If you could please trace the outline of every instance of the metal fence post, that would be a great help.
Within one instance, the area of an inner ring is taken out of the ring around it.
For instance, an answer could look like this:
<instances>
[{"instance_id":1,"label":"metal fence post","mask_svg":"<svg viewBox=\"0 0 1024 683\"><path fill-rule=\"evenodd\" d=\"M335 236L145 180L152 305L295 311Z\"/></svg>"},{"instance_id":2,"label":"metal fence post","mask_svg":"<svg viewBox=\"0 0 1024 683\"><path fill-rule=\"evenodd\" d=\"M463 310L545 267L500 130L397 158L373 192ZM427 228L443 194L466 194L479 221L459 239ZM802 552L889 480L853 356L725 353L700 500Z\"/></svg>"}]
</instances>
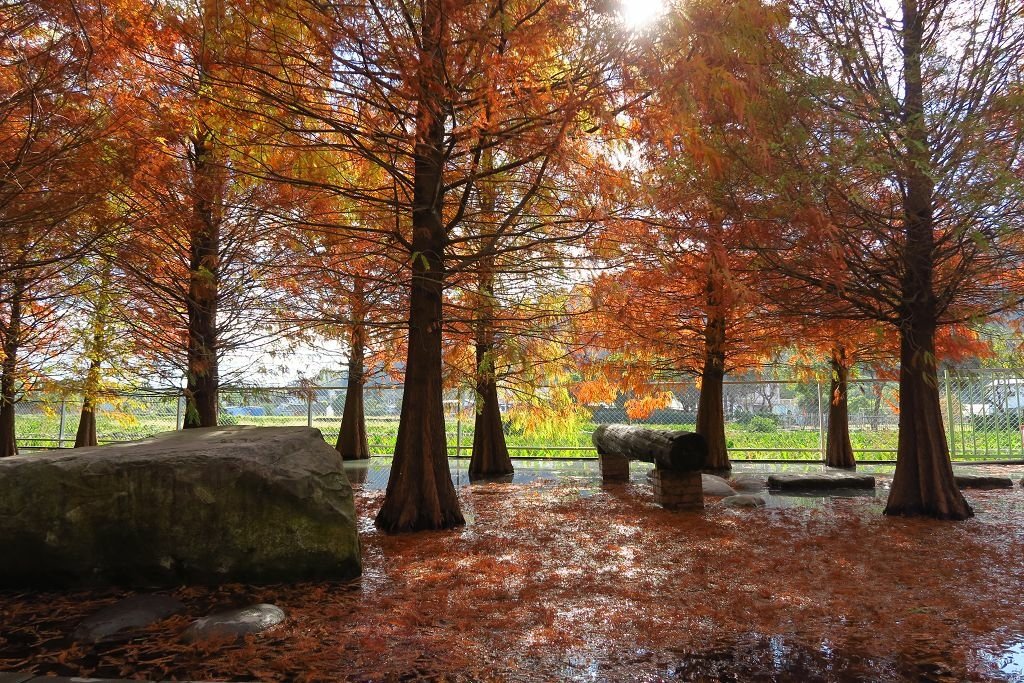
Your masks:
<instances>
[{"instance_id":1,"label":"metal fence post","mask_svg":"<svg viewBox=\"0 0 1024 683\"><path fill-rule=\"evenodd\" d=\"M66 417L66 399L62 399L61 401L59 421L58 448L64 448Z\"/></svg>"},{"instance_id":2,"label":"metal fence post","mask_svg":"<svg viewBox=\"0 0 1024 683\"><path fill-rule=\"evenodd\" d=\"M945 386L944 390L945 394L946 409L947 429L949 437L949 444L950 458L955 457L956 453L954 419L951 396L950 385L950 376L948 368L944 368L943 377Z\"/></svg>"},{"instance_id":3,"label":"metal fence post","mask_svg":"<svg viewBox=\"0 0 1024 683\"><path fill-rule=\"evenodd\" d=\"M821 384L820 380L816 380L818 411L819 443L819 449L822 462L826 462L825 449L825 430L823 410Z\"/></svg>"},{"instance_id":4,"label":"metal fence post","mask_svg":"<svg viewBox=\"0 0 1024 683\"><path fill-rule=\"evenodd\" d=\"M313 403L312 399L313 393L313 389L311 388L306 391L307 423L308 428L313 426Z\"/></svg>"},{"instance_id":5,"label":"metal fence post","mask_svg":"<svg viewBox=\"0 0 1024 683\"><path fill-rule=\"evenodd\" d=\"M176 408L176 413L175 430L182 430L183 404L183 400L184 398L182 394L177 395Z\"/></svg>"}]
</instances>

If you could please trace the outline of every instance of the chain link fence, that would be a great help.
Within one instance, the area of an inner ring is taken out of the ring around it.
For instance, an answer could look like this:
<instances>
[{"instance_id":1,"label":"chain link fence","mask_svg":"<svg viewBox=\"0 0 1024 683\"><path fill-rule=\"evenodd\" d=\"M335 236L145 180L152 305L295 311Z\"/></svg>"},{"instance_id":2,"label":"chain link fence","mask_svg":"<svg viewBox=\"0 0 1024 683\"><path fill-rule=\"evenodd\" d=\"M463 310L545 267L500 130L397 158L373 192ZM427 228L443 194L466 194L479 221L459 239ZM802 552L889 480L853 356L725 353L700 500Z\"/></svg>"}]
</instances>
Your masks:
<instances>
[{"instance_id":1,"label":"chain link fence","mask_svg":"<svg viewBox=\"0 0 1024 683\"><path fill-rule=\"evenodd\" d=\"M775 380L771 381L727 381L724 390L727 444L733 459L780 460L820 460L824 451L830 395L828 381ZM988 369L940 374L939 392L951 453L958 460L1024 460L1024 433L1021 426L1024 403L1024 369ZM513 457L594 457L590 436L597 423L626 423L694 430L698 391L694 385L652 386L654 392L670 391L667 405L640 419L630 417L629 403L573 406L567 417L548 420L542 430L523 417L523 406L511 393L502 398L507 442ZM263 426L304 425L319 428L328 442L336 442L345 400L344 386L306 386L278 388L222 388L220 423ZM898 431L898 388L896 382L879 379L851 380L848 396L851 440L859 461L890 461L895 457ZM103 396L97 407L97 431L101 443L128 441L181 427L185 401L178 393L138 392ZM74 444L81 402L77 397L28 396L16 405L18 446L30 449L68 447ZM371 453L386 456L394 450L403 394L401 385L373 385L364 387L366 425ZM471 390L451 390L444 397L448 443L452 456L469 456L473 440L475 397Z\"/></svg>"}]
</instances>

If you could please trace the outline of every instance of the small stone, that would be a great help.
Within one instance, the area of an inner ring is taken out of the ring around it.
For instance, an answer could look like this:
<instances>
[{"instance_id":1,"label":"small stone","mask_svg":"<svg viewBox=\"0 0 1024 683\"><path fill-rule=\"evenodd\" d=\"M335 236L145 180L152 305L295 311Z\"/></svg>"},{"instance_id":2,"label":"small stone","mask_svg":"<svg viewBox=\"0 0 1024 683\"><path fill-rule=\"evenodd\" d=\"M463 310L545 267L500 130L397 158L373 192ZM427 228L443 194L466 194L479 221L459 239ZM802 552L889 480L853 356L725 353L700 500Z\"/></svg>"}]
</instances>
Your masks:
<instances>
[{"instance_id":1,"label":"small stone","mask_svg":"<svg viewBox=\"0 0 1024 683\"><path fill-rule=\"evenodd\" d=\"M766 500L762 496L748 494L741 494L723 498L720 502L723 506L733 508L754 508L766 506Z\"/></svg>"},{"instance_id":2,"label":"small stone","mask_svg":"<svg viewBox=\"0 0 1024 683\"><path fill-rule=\"evenodd\" d=\"M1013 488L1013 483L1010 477L964 474L958 474L954 476L958 488L986 489Z\"/></svg>"},{"instance_id":3,"label":"small stone","mask_svg":"<svg viewBox=\"0 0 1024 683\"><path fill-rule=\"evenodd\" d=\"M181 636L182 642L191 643L199 641L224 640L240 640L246 635L262 632L284 621L286 613L278 607L270 604L260 604L223 612L199 619L192 623Z\"/></svg>"},{"instance_id":4,"label":"small stone","mask_svg":"<svg viewBox=\"0 0 1024 683\"><path fill-rule=\"evenodd\" d=\"M156 594L144 594L128 597L104 608L84 620L75 630L72 637L78 642L97 643L131 639L139 635L141 630L150 625L184 610L184 605L179 601L169 596Z\"/></svg>"},{"instance_id":5,"label":"small stone","mask_svg":"<svg viewBox=\"0 0 1024 683\"><path fill-rule=\"evenodd\" d=\"M760 475L746 474L739 474L733 476L728 482L731 487L737 491L752 492L760 491L765 489L767 485L766 477Z\"/></svg>"},{"instance_id":6,"label":"small stone","mask_svg":"<svg viewBox=\"0 0 1024 683\"><path fill-rule=\"evenodd\" d=\"M726 497L736 495L736 491L731 487L725 479L714 475L702 474L702 478L703 494L706 495L720 497Z\"/></svg>"},{"instance_id":7,"label":"small stone","mask_svg":"<svg viewBox=\"0 0 1024 683\"><path fill-rule=\"evenodd\" d=\"M873 476L865 474L832 472L825 473L805 474L773 474L768 477L768 488L772 490L795 490L799 491L849 489L875 489L875 480Z\"/></svg>"}]
</instances>

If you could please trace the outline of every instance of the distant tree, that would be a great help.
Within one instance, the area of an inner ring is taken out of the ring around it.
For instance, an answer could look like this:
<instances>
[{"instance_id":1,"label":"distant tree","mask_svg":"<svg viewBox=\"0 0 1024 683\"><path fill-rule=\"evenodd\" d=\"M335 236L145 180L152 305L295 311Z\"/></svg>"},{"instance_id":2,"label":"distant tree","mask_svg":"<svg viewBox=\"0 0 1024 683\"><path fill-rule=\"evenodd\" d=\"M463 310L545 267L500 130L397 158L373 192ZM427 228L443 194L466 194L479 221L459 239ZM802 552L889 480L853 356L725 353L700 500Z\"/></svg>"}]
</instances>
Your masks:
<instances>
[{"instance_id":1,"label":"distant tree","mask_svg":"<svg viewBox=\"0 0 1024 683\"><path fill-rule=\"evenodd\" d=\"M273 286L273 270L284 251L277 237L277 229L292 223L300 194L263 181L247 172L260 131L250 119L221 105L224 91L241 87L224 76L226 55L242 48L240 25L245 22L231 6L218 0L204 0L191 4L160 2L151 7L125 6L122 39L131 49L138 69L133 74L139 161L130 184L118 196L132 230L132 237L120 246L117 268L126 275L122 285L123 319L136 338L138 351L175 387L184 377L184 428L217 425L222 357L238 349L260 347L275 335L270 321L280 288ZM259 164L293 163L290 151L284 148L259 155Z\"/></svg>"},{"instance_id":2,"label":"distant tree","mask_svg":"<svg viewBox=\"0 0 1024 683\"><path fill-rule=\"evenodd\" d=\"M943 327L978 319L1020 301L1020 281L1013 275L1024 257L1020 221L1023 209L1021 68L1024 62L1024 11L1019 4L997 0L904 0L897 5L871 0L840 4L806 0L793 5L797 72L791 82L803 85L792 97L806 106L791 137L780 146L793 173L782 173L783 196L810 200L811 208L800 213L784 202L788 215L773 227L761 252L762 264L799 282L809 302L820 294L845 302L858 318L890 325L898 332L900 365L898 465L885 513L963 519L973 514L953 479L938 393L936 336Z\"/></svg>"},{"instance_id":3,"label":"distant tree","mask_svg":"<svg viewBox=\"0 0 1024 683\"><path fill-rule=\"evenodd\" d=\"M466 218L481 180L521 169L531 177L523 196L528 202L544 185L546 167L558 156L566 140L595 125L595 103L609 83L616 49L602 29L608 17L571 2L463 2L428 0L413 6L399 1L344 4L325 9L320 3L299 1L267 4L268 22L302 26L293 37L275 31L267 59L246 63L248 89L261 102L302 121L281 134L299 134L309 149L331 149L338 172L314 185L394 218L386 230L380 225L364 226L364 232L394 245L388 258L403 265L402 284L408 288L406 379L394 463L377 526L388 531L446 528L463 523L448 466L442 397L445 290L460 271L469 273L474 263L512 248L521 249L559 239L557 222L503 222L482 233ZM370 188L353 182L348 169L359 164L371 164L391 179ZM279 180L299 185L310 184L304 172L274 173ZM494 166L485 169L481 161L486 150L493 150ZM266 37L268 29L253 21L252 34ZM271 74L268 65L286 65L286 74ZM512 247L501 239L510 233L520 236ZM269 127L280 118L274 113L263 122Z\"/></svg>"},{"instance_id":4,"label":"distant tree","mask_svg":"<svg viewBox=\"0 0 1024 683\"><path fill-rule=\"evenodd\" d=\"M726 446L723 379L728 371L751 366L786 341L784 331L773 323L755 271L747 266L753 254L747 247L751 221L763 210L762 174L768 172L773 117L784 93L776 87L780 66L771 59L773 49L780 43L788 20L783 9L753 0L726 4L697 3L684 12L677 6L668 28L634 68L634 87L643 99L628 113L636 119L636 184L645 201L636 203L632 219L613 222L595 245L598 256L612 256L616 271L599 276L594 287L595 310L602 314L612 351L603 361L656 365L669 377L683 372L695 375L700 385L696 430L708 440L708 469L730 469Z\"/></svg>"},{"instance_id":5,"label":"distant tree","mask_svg":"<svg viewBox=\"0 0 1024 683\"><path fill-rule=\"evenodd\" d=\"M114 134L123 122L122 102L116 89L119 52L92 8L82 8L71 2L39 2L28 0L5 7L0 30L0 457L16 453L14 407L26 375L25 353L31 350L53 355L64 337L55 333L61 322L63 301L75 285L67 270L86 254L102 231L83 230L83 216L103 203L110 181L122 174L123 151Z\"/></svg>"}]
</instances>

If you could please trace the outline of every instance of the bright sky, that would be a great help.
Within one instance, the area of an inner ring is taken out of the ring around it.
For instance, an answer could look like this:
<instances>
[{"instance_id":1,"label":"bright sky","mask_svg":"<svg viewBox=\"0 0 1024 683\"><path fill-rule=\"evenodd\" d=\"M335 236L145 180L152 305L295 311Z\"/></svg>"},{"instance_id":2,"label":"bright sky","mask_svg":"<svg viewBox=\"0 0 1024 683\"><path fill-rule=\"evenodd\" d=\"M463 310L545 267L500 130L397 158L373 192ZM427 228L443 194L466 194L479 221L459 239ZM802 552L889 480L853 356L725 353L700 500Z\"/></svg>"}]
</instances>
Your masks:
<instances>
[{"instance_id":1,"label":"bright sky","mask_svg":"<svg viewBox=\"0 0 1024 683\"><path fill-rule=\"evenodd\" d=\"M656 21L666 11L665 0L620 0L620 14L624 23L629 29L636 30L643 29Z\"/></svg>"}]
</instances>

